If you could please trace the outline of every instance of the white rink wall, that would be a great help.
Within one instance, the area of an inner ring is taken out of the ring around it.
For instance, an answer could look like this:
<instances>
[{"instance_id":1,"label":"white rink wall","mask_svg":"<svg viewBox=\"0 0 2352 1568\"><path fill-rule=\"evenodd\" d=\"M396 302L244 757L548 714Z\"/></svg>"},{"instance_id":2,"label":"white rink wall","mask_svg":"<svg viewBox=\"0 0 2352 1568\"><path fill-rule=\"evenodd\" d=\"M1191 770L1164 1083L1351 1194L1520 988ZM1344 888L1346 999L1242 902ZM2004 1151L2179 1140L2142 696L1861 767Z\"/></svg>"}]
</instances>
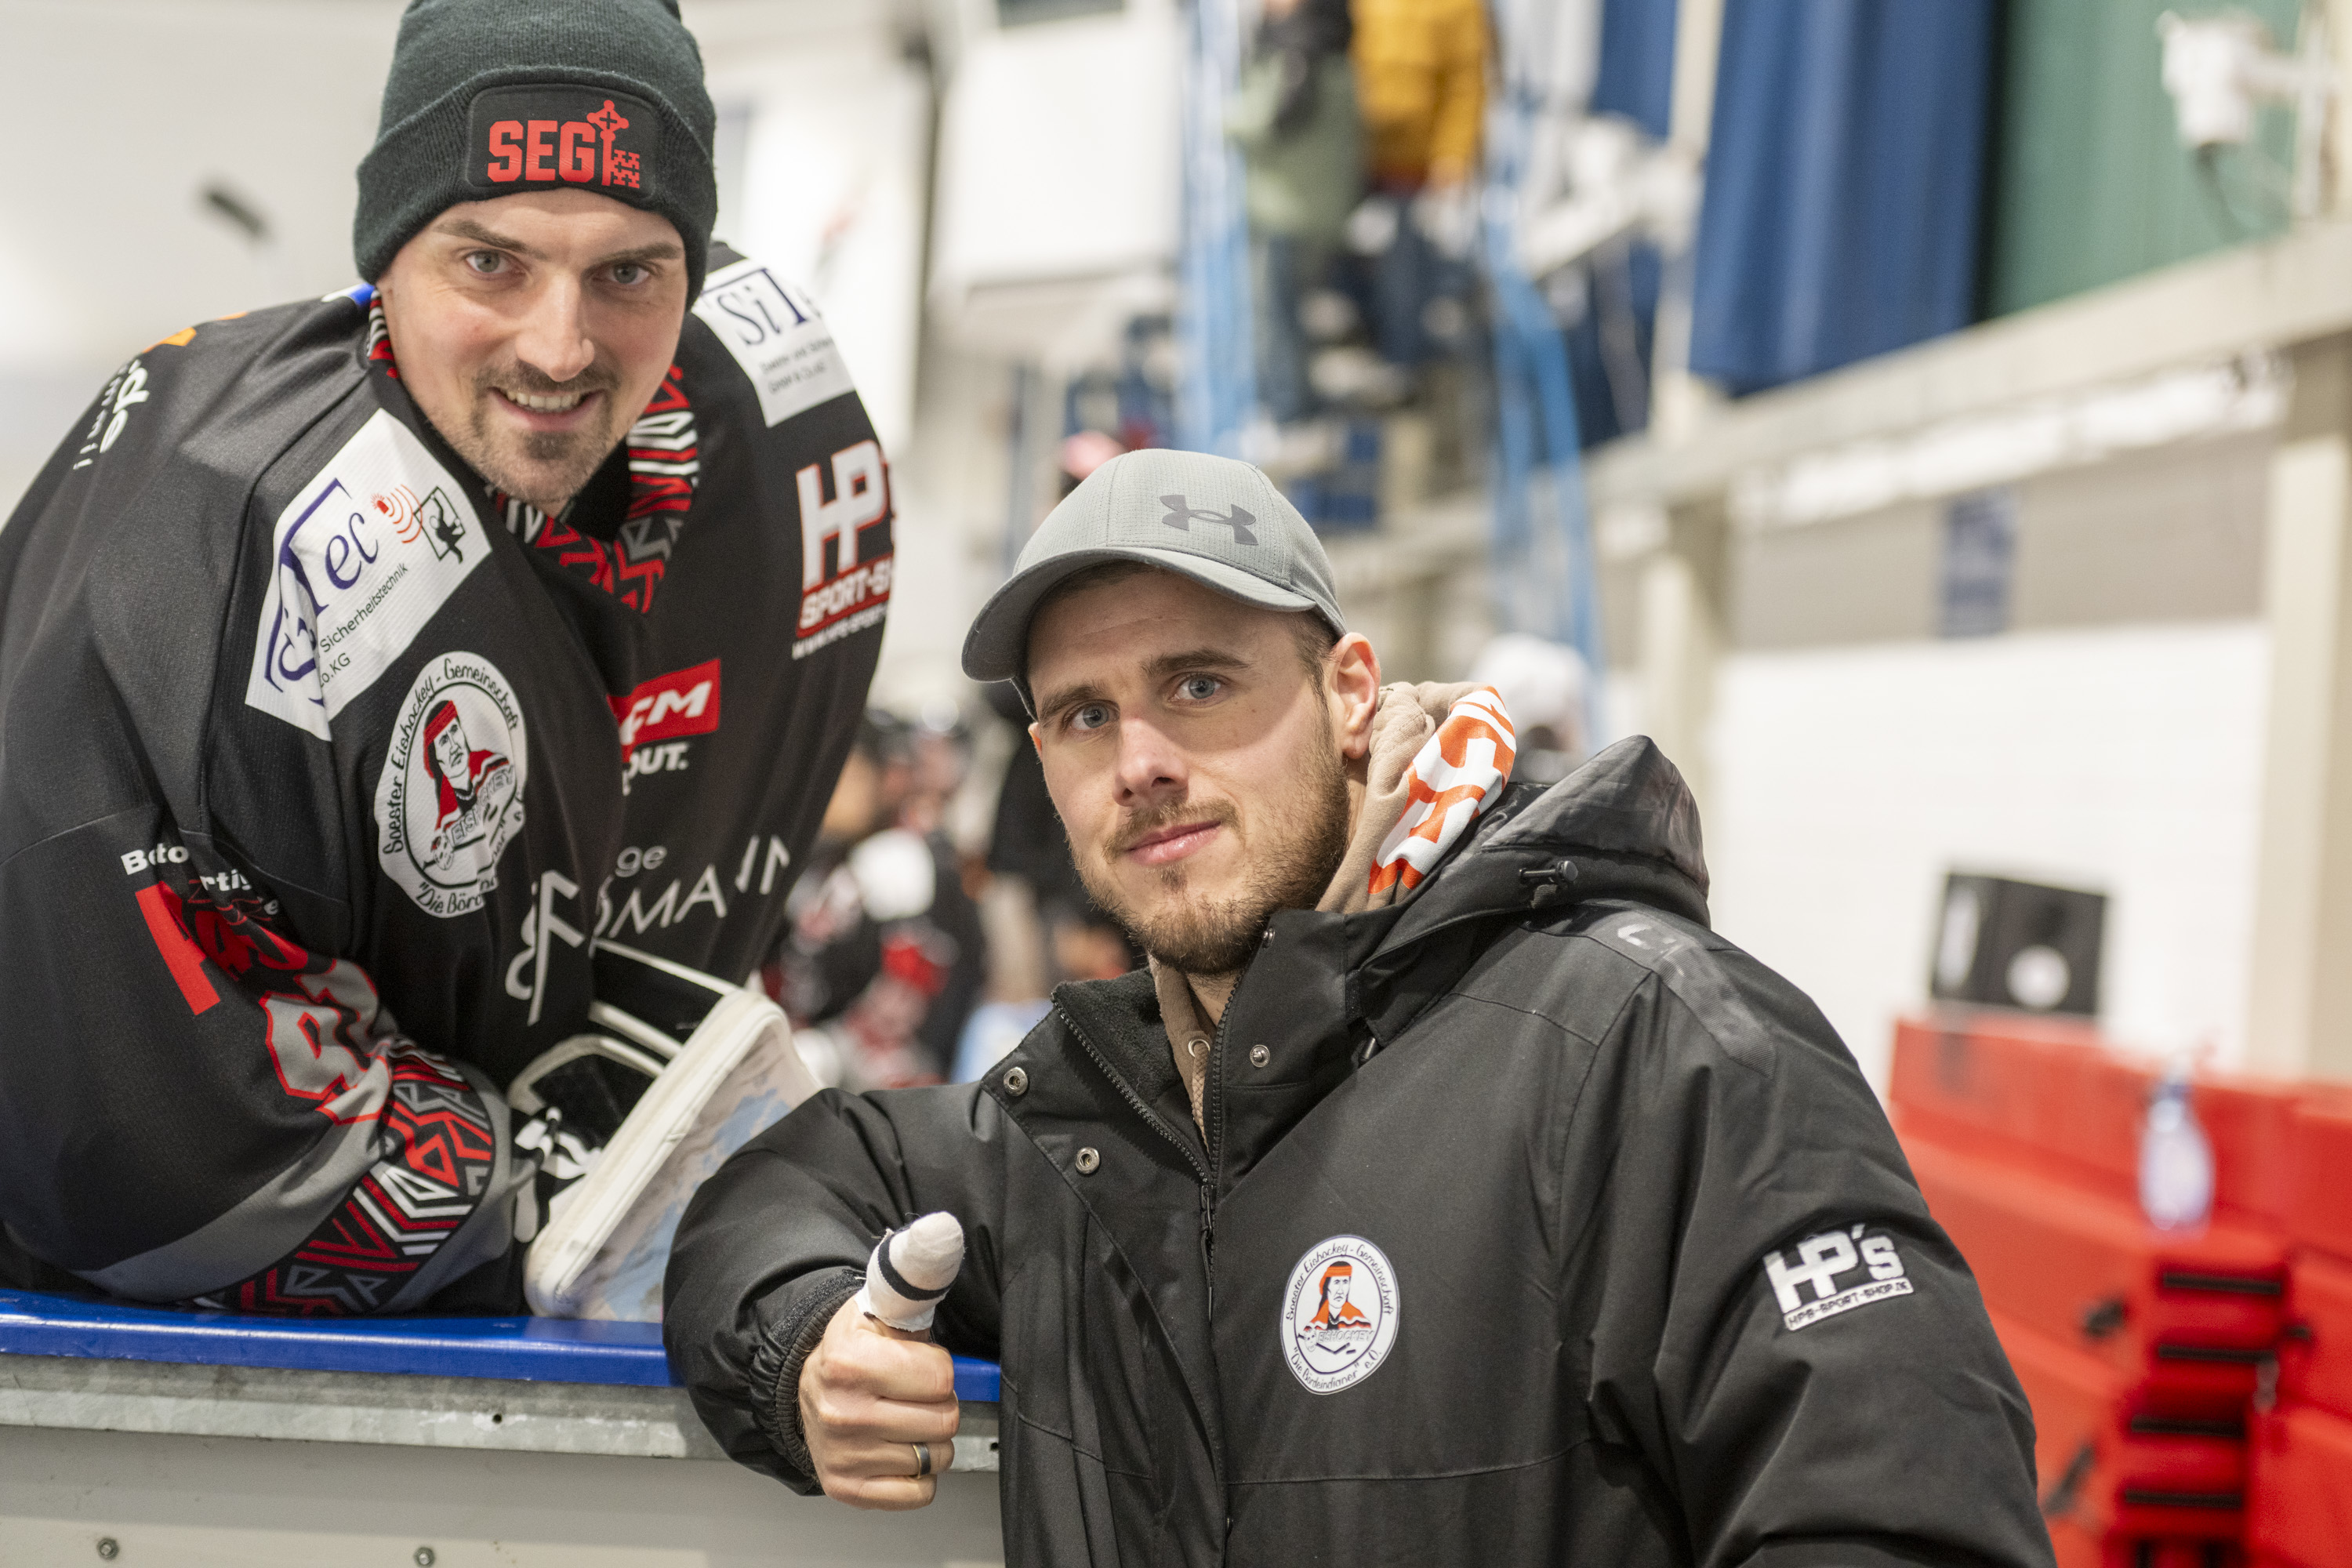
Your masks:
<instances>
[{"instance_id":1,"label":"white rink wall","mask_svg":"<svg viewBox=\"0 0 2352 1568\"><path fill-rule=\"evenodd\" d=\"M1945 871L1966 868L2098 889L2110 896L2102 975L2102 1026L2121 1045L2159 1050L2205 1047L2217 1067L2242 1058L2267 672L2267 635L2258 622L2233 621L1735 655L1724 660L1717 692L1705 825L1716 927L1811 994L1883 1091L1895 1017L1924 1002L1934 924Z\"/></svg>"}]
</instances>

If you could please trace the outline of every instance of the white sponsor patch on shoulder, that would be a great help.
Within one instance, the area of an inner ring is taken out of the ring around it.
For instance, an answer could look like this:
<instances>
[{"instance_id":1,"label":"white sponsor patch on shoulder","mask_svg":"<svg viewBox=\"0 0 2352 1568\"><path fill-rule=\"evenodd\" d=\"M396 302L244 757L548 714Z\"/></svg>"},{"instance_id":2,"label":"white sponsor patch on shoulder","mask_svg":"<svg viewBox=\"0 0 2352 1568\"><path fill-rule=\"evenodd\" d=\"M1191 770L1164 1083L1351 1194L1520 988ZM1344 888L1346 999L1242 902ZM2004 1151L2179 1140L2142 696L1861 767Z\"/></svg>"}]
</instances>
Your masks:
<instances>
[{"instance_id":1,"label":"white sponsor patch on shoulder","mask_svg":"<svg viewBox=\"0 0 2352 1568\"><path fill-rule=\"evenodd\" d=\"M489 542L462 489L411 431L387 412L377 411L278 517L273 532L271 574L258 625L247 696L247 704L326 740L333 717L372 685L413 641L427 621L488 552Z\"/></svg>"},{"instance_id":2,"label":"white sponsor patch on shoulder","mask_svg":"<svg viewBox=\"0 0 2352 1568\"><path fill-rule=\"evenodd\" d=\"M855 389L848 369L813 300L804 292L785 284L757 261L743 260L709 276L694 309L739 362L758 395L765 424L771 427L808 408Z\"/></svg>"},{"instance_id":3,"label":"white sponsor patch on shoulder","mask_svg":"<svg viewBox=\"0 0 2352 1568\"><path fill-rule=\"evenodd\" d=\"M1848 1230L1822 1232L1797 1243L1793 1265L1783 1251L1768 1252L1762 1263L1774 1291L1787 1329L1793 1331L1866 1305L1914 1293L1892 1237L1866 1234L1867 1226L1856 1224Z\"/></svg>"},{"instance_id":4,"label":"white sponsor patch on shoulder","mask_svg":"<svg viewBox=\"0 0 2352 1568\"><path fill-rule=\"evenodd\" d=\"M451 651L435 658L419 673L397 717L375 795L380 863L386 875L428 913L447 919L478 910L499 883L495 864L522 824L529 763L525 719L510 685L491 662L475 654Z\"/></svg>"}]
</instances>

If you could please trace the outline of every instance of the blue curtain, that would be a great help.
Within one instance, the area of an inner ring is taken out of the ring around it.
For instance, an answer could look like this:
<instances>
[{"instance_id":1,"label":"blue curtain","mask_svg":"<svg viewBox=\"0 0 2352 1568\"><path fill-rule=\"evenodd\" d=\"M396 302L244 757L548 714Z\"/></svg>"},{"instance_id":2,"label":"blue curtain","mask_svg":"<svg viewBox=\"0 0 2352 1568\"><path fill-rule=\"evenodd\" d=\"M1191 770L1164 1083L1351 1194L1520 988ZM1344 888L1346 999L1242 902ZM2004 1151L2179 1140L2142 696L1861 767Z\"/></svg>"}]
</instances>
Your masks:
<instances>
[{"instance_id":1,"label":"blue curtain","mask_svg":"<svg viewBox=\"0 0 2352 1568\"><path fill-rule=\"evenodd\" d=\"M1692 368L1742 394L1808 376L1954 330L1972 321L1979 245L1981 193L1992 89L1996 0L1733 0L1725 12L1695 277Z\"/></svg>"},{"instance_id":2,"label":"blue curtain","mask_svg":"<svg viewBox=\"0 0 2352 1568\"><path fill-rule=\"evenodd\" d=\"M1664 141L1669 132L1677 0L1605 0L1602 11L1596 79L1591 104L1591 112L1619 114L1638 122L1654 139Z\"/></svg>"},{"instance_id":3,"label":"blue curtain","mask_svg":"<svg viewBox=\"0 0 2352 1568\"><path fill-rule=\"evenodd\" d=\"M1639 242L1587 271L1586 308L1565 333L1582 443L1589 447L1646 426L1654 327L1662 272L1656 247ZM1664 141L1670 126L1677 0L1605 0L1601 13L1596 76L1590 105L1592 113L1623 115L1654 139Z\"/></svg>"}]
</instances>

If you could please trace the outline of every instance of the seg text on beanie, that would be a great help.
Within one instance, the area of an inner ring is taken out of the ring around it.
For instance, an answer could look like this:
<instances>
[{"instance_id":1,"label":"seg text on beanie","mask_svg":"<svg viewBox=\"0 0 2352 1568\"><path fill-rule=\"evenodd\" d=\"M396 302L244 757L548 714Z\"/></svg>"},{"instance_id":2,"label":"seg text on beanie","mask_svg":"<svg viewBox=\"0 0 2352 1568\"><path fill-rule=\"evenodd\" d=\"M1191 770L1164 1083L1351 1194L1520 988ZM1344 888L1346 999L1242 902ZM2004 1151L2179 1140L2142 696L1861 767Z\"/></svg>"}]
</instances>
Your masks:
<instances>
[{"instance_id":1,"label":"seg text on beanie","mask_svg":"<svg viewBox=\"0 0 2352 1568\"><path fill-rule=\"evenodd\" d=\"M678 16L677 0L412 0L402 19L374 145L359 165L353 252L362 277L375 281L406 242L454 205L536 190L581 187L661 215L676 226L687 251L689 302L699 293L718 199L712 156L716 120L697 45Z\"/></svg>"}]
</instances>

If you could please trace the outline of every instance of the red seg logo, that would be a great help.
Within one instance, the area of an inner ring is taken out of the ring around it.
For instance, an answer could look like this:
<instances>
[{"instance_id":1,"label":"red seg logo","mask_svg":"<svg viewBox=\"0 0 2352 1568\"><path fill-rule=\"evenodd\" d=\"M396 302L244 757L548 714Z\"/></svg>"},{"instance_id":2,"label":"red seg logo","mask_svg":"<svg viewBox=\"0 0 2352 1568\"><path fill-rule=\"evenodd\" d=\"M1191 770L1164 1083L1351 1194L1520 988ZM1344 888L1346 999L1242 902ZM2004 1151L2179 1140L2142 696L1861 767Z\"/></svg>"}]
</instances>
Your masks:
<instances>
[{"instance_id":1,"label":"red seg logo","mask_svg":"<svg viewBox=\"0 0 2352 1568\"><path fill-rule=\"evenodd\" d=\"M646 195L646 161L657 149L660 123L651 105L626 94L564 86L520 86L488 89L476 96L470 111L467 176L469 187L486 194L504 194L514 189L570 184Z\"/></svg>"}]
</instances>

